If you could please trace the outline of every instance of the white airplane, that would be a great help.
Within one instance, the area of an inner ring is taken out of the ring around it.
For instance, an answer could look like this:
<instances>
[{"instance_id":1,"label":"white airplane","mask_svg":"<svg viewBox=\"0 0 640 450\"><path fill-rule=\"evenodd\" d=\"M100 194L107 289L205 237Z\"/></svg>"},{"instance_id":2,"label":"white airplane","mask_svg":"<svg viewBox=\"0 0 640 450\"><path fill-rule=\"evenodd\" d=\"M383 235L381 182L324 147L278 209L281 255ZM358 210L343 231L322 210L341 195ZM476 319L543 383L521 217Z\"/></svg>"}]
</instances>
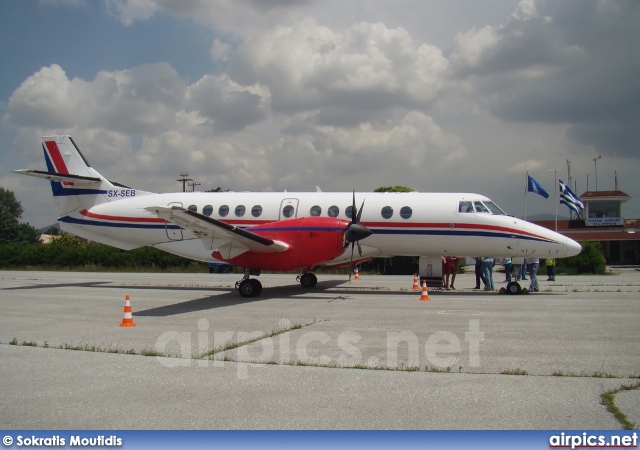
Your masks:
<instances>
[{"instance_id":1,"label":"white airplane","mask_svg":"<svg viewBox=\"0 0 640 450\"><path fill-rule=\"evenodd\" d=\"M507 215L487 197L472 193L272 192L219 192L215 193L185 192L159 194L142 191L111 182L91 167L70 136L42 137L47 171L16 169L17 173L50 180L62 231L125 250L149 246L194 260L227 262L244 268L244 278L235 285L243 297L256 297L262 290L261 283L249 275L259 275L261 270L278 271L301 270L298 280L303 287L314 287L318 278L310 271L317 267L354 264L354 246L358 247L357 262L377 257L406 256L480 256L560 258L579 254L582 248L578 243L556 232ZM362 199L362 206L357 210L355 198Z\"/></svg>"}]
</instances>

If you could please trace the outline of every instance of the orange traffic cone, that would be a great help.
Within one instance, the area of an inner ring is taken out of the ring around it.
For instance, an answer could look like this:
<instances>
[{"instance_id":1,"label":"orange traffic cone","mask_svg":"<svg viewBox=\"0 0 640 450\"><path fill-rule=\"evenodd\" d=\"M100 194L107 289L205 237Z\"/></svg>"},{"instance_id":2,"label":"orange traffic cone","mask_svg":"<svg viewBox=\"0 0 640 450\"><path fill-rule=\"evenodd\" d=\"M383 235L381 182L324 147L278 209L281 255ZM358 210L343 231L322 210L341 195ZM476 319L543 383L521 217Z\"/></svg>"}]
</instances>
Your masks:
<instances>
[{"instance_id":1,"label":"orange traffic cone","mask_svg":"<svg viewBox=\"0 0 640 450\"><path fill-rule=\"evenodd\" d=\"M137 325L133 322L132 316L132 312L130 303L130 299L129 295L126 295L124 310L124 315L122 323L121 322L120 327L133 327Z\"/></svg>"},{"instance_id":2,"label":"orange traffic cone","mask_svg":"<svg viewBox=\"0 0 640 450\"><path fill-rule=\"evenodd\" d=\"M414 274L414 276L412 290L416 291L420 290L418 279L418 275L416 274Z\"/></svg>"},{"instance_id":3,"label":"orange traffic cone","mask_svg":"<svg viewBox=\"0 0 640 450\"><path fill-rule=\"evenodd\" d=\"M426 280L423 280L421 295L420 300L422 301L426 301L430 300L428 293Z\"/></svg>"},{"instance_id":4,"label":"orange traffic cone","mask_svg":"<svg viewBox=\"0 0 640 450\"><path fill-rule=\"evenodd\" d=\"M355 267L355 275L354 280L360 280L359 274L359 270L358 267Z\"/></svg>"}]
</instances>

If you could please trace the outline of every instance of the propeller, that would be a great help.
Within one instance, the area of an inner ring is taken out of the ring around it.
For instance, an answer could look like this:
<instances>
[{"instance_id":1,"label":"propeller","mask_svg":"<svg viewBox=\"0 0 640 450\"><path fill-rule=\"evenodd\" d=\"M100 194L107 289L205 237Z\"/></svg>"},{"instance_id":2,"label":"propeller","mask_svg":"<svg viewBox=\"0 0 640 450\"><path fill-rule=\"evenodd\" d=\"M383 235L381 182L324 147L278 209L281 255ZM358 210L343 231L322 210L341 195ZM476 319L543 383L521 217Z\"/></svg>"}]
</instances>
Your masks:
<instances>
[{"instance_id":1,"label":"propeller","mask_svg":"<svg viewBox=\"0 0 640 450\"><path fill-rule=\"evenodd\" d=\"M355 191L353 191L352 210L352 219L345 232L344 237L346 244L351 243L351 251L350 270L349 281L351 281L351 276L352 276L354 249L357 244L359 254L361 258L363 254L359 241L371 235L373 232L359 222L361 218L364 205L364 200L362 203L360 210L356 208Z\"/></svg>"}]
</instances>

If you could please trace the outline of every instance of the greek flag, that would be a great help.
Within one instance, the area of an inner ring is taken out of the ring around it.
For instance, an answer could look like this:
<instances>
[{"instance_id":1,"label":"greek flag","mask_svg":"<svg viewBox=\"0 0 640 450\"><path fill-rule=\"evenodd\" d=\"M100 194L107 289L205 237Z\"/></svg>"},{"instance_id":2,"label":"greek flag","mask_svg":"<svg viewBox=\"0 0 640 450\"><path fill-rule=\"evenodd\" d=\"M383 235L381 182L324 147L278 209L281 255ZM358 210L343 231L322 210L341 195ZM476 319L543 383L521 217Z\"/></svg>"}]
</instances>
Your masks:
<instances>
[{"instance_id":1,"label":"greek flag","mask_svg":"<svg viewBox=\"0 0 640 450\"><path fill-rule=\"evenodd\" d=\"M560 203L567 206L579 216L584 208L584 204L580 200L560 179L559 181L560 199Z\"/></svg>"},{"instance_id":2,"label":"greek flag","mask_svg":"<svg viewBox=\"0 0 640 450\"><path fill-rule=\"evenodd\" d=\"M545 199L549 197L549 195L547 192L537 181L527 174L528 180L528 192L533 192L538 194L544 197Z\"/></svg>"}]
</instances>

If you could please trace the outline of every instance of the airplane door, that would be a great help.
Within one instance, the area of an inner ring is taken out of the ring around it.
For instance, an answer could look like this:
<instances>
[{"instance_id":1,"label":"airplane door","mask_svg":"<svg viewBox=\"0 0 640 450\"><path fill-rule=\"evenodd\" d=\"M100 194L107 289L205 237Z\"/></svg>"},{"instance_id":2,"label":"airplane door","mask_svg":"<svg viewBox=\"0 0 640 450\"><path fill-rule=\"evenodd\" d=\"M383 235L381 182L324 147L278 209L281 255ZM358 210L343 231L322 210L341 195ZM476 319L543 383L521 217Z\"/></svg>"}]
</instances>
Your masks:
<instances>
[{"instance_id":1,"label":"airplane door","mask_svg":"<svg viewBox=\"0 0 640 450\"><path fill-rule=\"evenodd\" d=\"M298 203L298 199L290 198L284 198L281 203L279 216L279 220L283 220L295 218L297 217Z\"/></svg>"},{"instance_id":2,"label":"airplane door","mask_svg":"<svg viewBox=\"0 0 640 450\"><path fill-rule=\"evenodd\" d=\"M165 227L166 233L169 239L175 241L183 239L182 228L174 224L165 221ZM181 207L184 205L180 202L173 202L168 204L168 207L176 206Z\"/></svg>"}]
</instances>

